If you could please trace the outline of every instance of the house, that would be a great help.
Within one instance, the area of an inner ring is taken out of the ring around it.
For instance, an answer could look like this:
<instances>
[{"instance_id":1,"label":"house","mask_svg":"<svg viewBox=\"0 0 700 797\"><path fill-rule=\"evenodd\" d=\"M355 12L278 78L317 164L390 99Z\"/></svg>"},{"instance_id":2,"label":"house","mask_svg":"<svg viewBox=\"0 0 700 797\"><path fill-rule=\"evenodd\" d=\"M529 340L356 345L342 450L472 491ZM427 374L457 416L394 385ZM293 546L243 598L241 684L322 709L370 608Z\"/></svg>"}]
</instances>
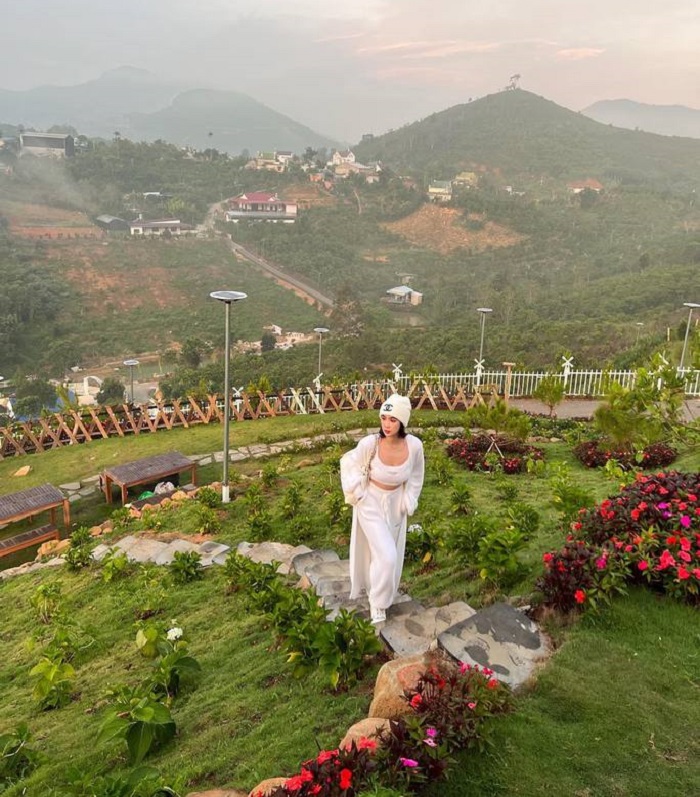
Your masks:
<instances>
[{"instance_id":1,"label":"house","mask_svg":"<svg viewBox=\"0 0 700 797\"><path fill-rule=\"evenodd\" d=\"M437 203L445 203L451 201L452 197L452 181L436 181L438 180L430 182L428 189L428 199Z\"/></svg>"},{"instance_id":2,"label":"house","mask_svg":"<svg viewBox=\"0 0 700 797\"><path fill-rule=\"evenodd\" d=\"M354 153L350 150L340 150L334 152L331 160L328 165L335 167L344 164L354 164L356 160Z\"/></svg>"},{"instance_id":3,"label":"house","mask_svg":"<svg viewBox=\"0 0 700 797\"><path fill-rule=\"evenodd\" d=\"M570 193L575 194L580 194L585 190L589 190L598 193L602 192L604 190L604 186L597 180L593 178L586 178L585 180L579 181L574 181L567 183L567 188Z\"/></svg>"},{"instance_id":4,"label":"house","mask_svg":"<svg viewBox=\"0 0 700 797\"><path fill-rule=\"evenodd\" d=\"M257 156L246 164L245 169L256 170L271 171L281 173L285 171L289 162L293 159L294 155L291 151L275 151L273 152L259 152Z\"/></svg>"},{"instance_id":5,"label":"house","mask_svg":"<svg viewBox=\"0 0 700 797\"><path fill-rule=\"evenodd\" d=\"M463 186L471 188L478 186L478 177L475 172L467 171L463 171L457 174L453 180L453 184L457 186Z\"/></svg>"},{"instance_id":6,"label":"house","mask_svg":"<svg viewBox=\"0 0 700 797\"><path fill-rule=\"evenodd\" d=\"M53 133L24 132L20 134L20 156L28 154L38 156L62 158L67 157L71 157L75 154L74 137L68 134Z\"/></svg>"},{"instance_id":7,"label":"house","mask_svg":"<svg viewBox=\"0 0 700 797\"><path fill-rule=\"evenodd\" d=\"M423 294L405 285L396 287L386 290L388 304L411 305L420 305L423 300Z\"/></svg>"},{"instance_id":8,"label":"house","mask_svg":"<svg viewBox=\"0 0 700 797\"><path fill-rule=\"evenodd\" d=\"M297 217L298 207L297 202L289 202L279 197L276 193L266 192L248 192L228 200L228 209L225 214L225 221L236 223L241 220L262 220L274 222L294 223Z\"/></svg>"},{"instance_id":9,"label":"house","mask_svg":"<svg viewBox=\"0 0 700 797\"><path fill-rule=\"evenodd\" d=\"M130 229L129 223L123 219L108 214L104 214L95 218L95 223L104 230L113 231L118 231Z\"/></svg>"},{"instance_id":10,"label":"house","mask_svg":"<svg viewBox=\"0 0 700 797\"><path fill-rule=\"evenodd\" d=\"M193 226L188 224L183 223L178 219L145 220L141 217L129 223L130 235L137 237L160 237L179 236L183 234L193 233L195 230Z\"/></svg>"}]
</instances>

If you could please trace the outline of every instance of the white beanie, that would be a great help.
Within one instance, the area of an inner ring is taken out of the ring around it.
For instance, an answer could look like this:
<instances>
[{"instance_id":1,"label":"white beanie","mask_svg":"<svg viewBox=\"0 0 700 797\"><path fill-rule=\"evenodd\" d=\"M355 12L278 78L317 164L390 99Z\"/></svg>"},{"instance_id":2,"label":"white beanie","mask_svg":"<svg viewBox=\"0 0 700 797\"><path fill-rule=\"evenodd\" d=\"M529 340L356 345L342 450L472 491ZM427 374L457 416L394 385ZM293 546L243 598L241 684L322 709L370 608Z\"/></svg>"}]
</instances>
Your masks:
<instances>
[{"instance_id":1,"label":"white beanie","mask_svg":"<svg viewBox=\"0 0 700 797\"><path fill-rule=\"evenodd\" d=\"M411 412L411 403L409 398L395 393L388 397L385 402L381 405L380 411L380 415L388 415L397 419L402 422L405 429L408 425Z\"/></svg>"}]
</instances>

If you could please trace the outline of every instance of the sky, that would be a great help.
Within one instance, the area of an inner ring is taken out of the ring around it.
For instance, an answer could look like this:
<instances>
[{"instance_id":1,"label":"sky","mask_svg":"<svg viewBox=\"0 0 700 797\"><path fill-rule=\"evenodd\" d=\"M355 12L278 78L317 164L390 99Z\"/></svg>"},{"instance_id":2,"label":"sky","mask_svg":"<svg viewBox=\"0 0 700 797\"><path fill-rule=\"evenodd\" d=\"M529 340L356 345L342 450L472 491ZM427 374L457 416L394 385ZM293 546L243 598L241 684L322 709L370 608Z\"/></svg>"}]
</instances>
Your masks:
<instances>
[{"instance_id":1,"label":"sky","mask_svg":"<svg viewBox=\"0 0 700 797\"><path fill-rule=\"evenodd\" d=\"M60 0L26 0L16 3L6 1L0 17L0 88L18 90L44 85L72 85L94 79L119 66L132 66L197 87L240 91L316 130L340 140L355 141L365 132L379 134L460 103L499 91L517 74L519 86L576 111L599 100L624 98L647 103L700 107L700 10L696 0L455 0L205 0Z\"/></svg>"}]
</instances>

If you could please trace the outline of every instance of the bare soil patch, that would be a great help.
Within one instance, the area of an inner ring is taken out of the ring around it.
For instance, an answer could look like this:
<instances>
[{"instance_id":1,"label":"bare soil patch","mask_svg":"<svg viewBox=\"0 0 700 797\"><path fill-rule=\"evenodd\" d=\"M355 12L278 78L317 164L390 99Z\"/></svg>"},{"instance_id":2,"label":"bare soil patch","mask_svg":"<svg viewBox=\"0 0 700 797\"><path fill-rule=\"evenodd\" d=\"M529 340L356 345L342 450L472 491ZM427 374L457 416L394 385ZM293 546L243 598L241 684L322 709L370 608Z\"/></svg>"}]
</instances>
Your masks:
<instances>
[{"instance_id":1,"label":"bare soil patch","mask_svg":"<svg viewBox=\"0 0 700 797\"><path fill-rule=\"evenodd\" d=\"M504 226L488 221L476 214L465 215L457 209L440 207L435 205L423 205L419 210L409 216L397 221L383 224L384 228L404 238L413 244L435 250L445 255L459 248L467 248L478 251L494 248L512 246L522 241L525 237ZM471 230L462 225L469 219L480 224L482 228Z\"/></svg>"},{"instance_id":2,"label":"bare soil patch","mask_svg":"<svg viewBox=\"0 0 700 797\"><path fill-rule=\"evenodd\" d=\"M301 207L324 206L332 206L337 204L337 199L330 193L320 185L308 182L299 182L285 188L279 192L282 197L287 200L297 202Z\"/></svg>"},{"instance_id":3,"label":"bare soil patch","mask_svg":"<svg viewBox=\"0 0 700 797\"><path fill-rule=\"evenodd\" d=\"M92 224L83 212L36 204L13 202L0 203L0 211L7 218L11 234L22 238L45 238L49 239L68 238L103 238L103 232Z\"/></svg>"}]
</instances>

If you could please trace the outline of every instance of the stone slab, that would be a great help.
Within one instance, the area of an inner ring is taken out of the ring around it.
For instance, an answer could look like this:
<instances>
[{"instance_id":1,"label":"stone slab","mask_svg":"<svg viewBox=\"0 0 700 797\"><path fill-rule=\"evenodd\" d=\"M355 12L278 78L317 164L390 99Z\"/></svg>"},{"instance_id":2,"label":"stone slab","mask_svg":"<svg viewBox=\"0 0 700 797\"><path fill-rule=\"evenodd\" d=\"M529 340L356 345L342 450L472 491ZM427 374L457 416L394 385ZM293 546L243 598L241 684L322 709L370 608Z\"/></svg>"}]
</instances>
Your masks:
<instances>
[{"instance_id":1,"label":"stone slab","mask_svg":"<svg viewBox=\"0 0 700 797\"><path fill-rule=\"evenodd\" d=\"M390 649L399 656L408 656L426 652L437 647L439 635L454 625L475 615L475 610L464 602L459 601L442 607L434 607L403 613L394 617L388 612L386 624L382 628L380 636Z\"/></svg>"},{"instance_id":2,"label":"stone slab","mask_svg":"<svg viewBox=\"0 0 700 797\"><path fill-rule=\"evenodd\" d=\"M521 611L505 603L498 603L477 612L471 617L454 625L439 635L438 644L446 653L456 660L470 664L490 667L498 679L515 689L527 682L539 663L544 661L551 653L551 643L534 622Z\"/></svg>"},{"instance_id":3,"label":"stone slab","mask_svg":"<svg viewBox=\"0 0 700 797\"><path fill-rule=\"evenodd\" d=\"M128 546L128 548L123 548L120 540L114 547L123 550L127 557L130 561L142 563L149 562L156 562L159 556L170 549L169 544L156 540L145 538L138 538L135 543Z\"/></svg>"},{"instance_id":4,"label":"stone slab","mask_svg":"<svg viewBox=\"0 0 700 797\"><path fill-rule=\"evenodd\" d=\"M187 540L181 539L176 539L165 545L165 547L152 561L158 565L169 565L174 559L175 552L180 552L184 553L193 551L199 553L199 546ZM154 540L153 542L164 544Z\"/></svg>"},{"instance_id":5,"label":"stone slab","mask_svg":"<svg viewBox=\"0 0 700 797\"><path fill-rule=\"evenodd\" d=\"M269 564L275 561L280 563L277 572L284 574L290 573L290 563L295 556L301 553L306 553L312 550L307 546L293 546L288 544L273 542L252 543L246 542L241 542L237 547L237 554L250 558L252 561Z\"/></svg>"},{"instance_id":6,"label":"stone slab","mask_svg":"<svg viewBox=\"0 0 700 797\"><path fill-rule=\"evenodd\" d=\"M59 489L63 491L72 492L79 490L81 486L81 482L70 482L72 483L67 483L59 485Z\"/></svg>"},{"instance_id":7,"label":"stone slab","mask_svg":"<svg viewBox=\"0 0 700 797\"><path fill-rule=\"evenodd\" d=\"M328 595L345 595L349 596L351 587L351 584L349 576L345 578L337 578L330 576L324 576L317 580L314 589L317 595L322 598Z\"/></svg>"},{"instance_id":8,"label":"stone slab","mask_svg":"<svg viewBox=\"0 0 700 797\"><path fill-rule=\"evenodd\" d=\"M331 549L317 549L306 553L300 554L294 557L290 563L292 571L301 576L305 575L308 569L323 562L336 562L340 560L339 554Z\"/></svg>"},{"instance_id":9,"label":"stone slab","mask_svg":"<svg viewBox=\"0 0 700 797\"><path fill-rule=\"evenodd\" d=\"M221 554L226 554L231 550L230 546L223 543L219 543L213 540L202 543L197 547L202 557L208 556L212 558Z\"/></svg>"},{"instance_id":10,"label":"stone slab","mask_svg":"<svg viewBox=\"0 0 700 797\"><path fill-rule=\"evenodd\" d=\"M339 579L349 579L349 560L342 560L338 559L334 561L328 560L319 562L306 570L305 574L314 588L320 580L324 578Z\"/></svg>"},{"instance_id":11,"label":"stone slab","mask_svg":"<svg viewBox=\"0 0 700 797\"><path fill-rule=\"evenodd\" d=\"M242 461L248 458L246 454L238 450L230 451L229 458L230 462L237 462ZM221 459L222 460L217 460L223 462L223 453Z\"/></svg>"}]
</instances>

